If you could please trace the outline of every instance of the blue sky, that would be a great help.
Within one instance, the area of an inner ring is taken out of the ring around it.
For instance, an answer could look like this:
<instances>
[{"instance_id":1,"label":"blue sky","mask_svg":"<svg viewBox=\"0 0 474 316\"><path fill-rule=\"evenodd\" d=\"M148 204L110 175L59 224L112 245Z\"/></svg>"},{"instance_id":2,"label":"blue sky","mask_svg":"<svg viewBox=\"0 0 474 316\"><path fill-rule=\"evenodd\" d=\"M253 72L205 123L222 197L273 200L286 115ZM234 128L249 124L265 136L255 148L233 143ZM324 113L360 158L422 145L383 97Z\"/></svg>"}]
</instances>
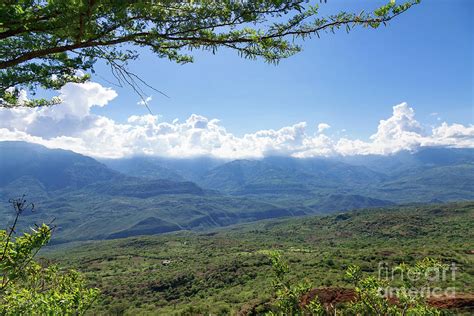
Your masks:
<instances>
[{"instance_id":1,"label":"blue sky","mask_svg":"<svg viewBox=\"0 0 474 316\"><path fill-rule=\"evenodd\" d=\"M320 39L307 40L303 44L304 52L283 61L277 66L266 64L260 60L255 61L242 59L233 51L221 50L215 55L205 52L196 52L194 64L178 65L166 60L159 60L146 51L141 52L140 60L132 63L130 68L153 86L165 92L170 98L163 97L152 91L153 99L150 104L154 114L160 114L163 121L171 121L176 118L185 121L193 112L210 118L218 118L229 132L239 135L261 129L276 129L303 121L311 128L321 122L330 123L332 133L345 128L350 136L365 139L375 132L379 119L390 117L393 105L406 101L416 112L417 119L426 124L434 124L438 116L445 122L467 124L474 122L473 105L473 14L474 2L469 0L425 0L389 24L376 30L368 29L357 29L348 34L343 31L334 34L326 34ZM122 89L114 88L119 95L108 106L92 110L122 123L131 115L147 114L146 110L136 104L139 98L128 88ZM349 11L373 8L384 1L329 1L321 6L322 13L345 9ZM104 78L110 78L107 67L99 66L98 71ZM110 87L106 81L97 76L94 80Z\"/></svg>"},{"instance_id":2,"label":"blue sky","mask_svg":"<svg viewBox=\"0 0 474 316\"><path fill-rule=\"evenodd\" d=\"M225 159L260 158L271 155L291 156L300 158L341 155L393 154L402 150L414 151L422 147L436 146L474 149L473 77L473 22L474 0L425 0L384 27L377 29L357 29L348 34L343 31L304 42L304 52L283 61L277 66L239 58L234 51L222 50L215 56L205 52L196 53L194 64L180 65L155 58L150 52L142 51L138 61L131 63L130 68L151 85L165 92L170 99L152 91L150 106L154 115L150 115L144 106L137 105L139 98L130 87L116 88L105 79L111 77L108 69L101 65L96 69L99 76L84 84L67 84L59 93L63 103L54 107L0 109L0 140L20 140L38 143L53 148L64 148L95 157L116 158L138 155L177 157L211 156ZM322 6L322 14L335 13L343 9L354 11L376 8L384 1L342 1L330 0Z\"/></svg>"}]
</instances>

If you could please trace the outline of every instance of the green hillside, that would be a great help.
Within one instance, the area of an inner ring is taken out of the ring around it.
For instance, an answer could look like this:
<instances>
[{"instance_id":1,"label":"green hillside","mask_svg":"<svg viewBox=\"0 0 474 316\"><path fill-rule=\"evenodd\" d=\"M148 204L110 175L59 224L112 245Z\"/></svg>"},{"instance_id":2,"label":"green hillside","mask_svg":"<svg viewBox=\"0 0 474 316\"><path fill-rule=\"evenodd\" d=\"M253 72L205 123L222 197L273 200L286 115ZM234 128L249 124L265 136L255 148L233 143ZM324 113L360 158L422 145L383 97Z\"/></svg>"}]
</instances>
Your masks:
<instances>
[{"instance_id":1,"label":"green hillside","mask_svg":"<svg viewBox=\"0 0 474 316\"><path fill-rule=\"evenodd\" d=\"M271 287L272 274L266 253L270 250L279 250L290 264L292 277L296 280L308 279L315 287L350 286L344 278L344 270L350 265L360 265L365 275L376 275L381 261L391 266L404 262L411 264L424 257L436 258L448 264L455 263L459 269L455 280L448 279L435 284L441 287L455 287L458 293L474 293L474 202L426 206L403 206L384 209L369 209L321 217L316 216L293 219L263 221L205 233L174 233L157 236L138 237L98 242L91 242L77 246L63 246L48 250L44 255L67 266L75 267L85 272L91 284L102 289L104 295L93 312L103 312L132 315L147 314L201 313L205 314L246 313L265 309L265 303L272 300Z\"/></svg>"},{"instance_id":2,"label":"green hillside","mask_svg":"<svg viewBox=\"0 0 474 316\"><path fill-rule=\"evenodd\" d=\"M57 238L53 239L52 243L59 243L82 240L107 239L122 236L144 235L179 230L201 230L263 219L304 215L308 213L310 209L296 206L292 207L281 207L272 203L245 198L210 195L178 194L162 194L146 198L128 196L100 194L84 190L36 202L35 213L25 213L29 220L23 222L21 227L27 228L31 223L44 222L48 223L54 220ZM7 203L3 205L4 219L9 220L13 215ZM143 224L150 218L155 219L149 223Z\"/></svg>"}]
</instances>

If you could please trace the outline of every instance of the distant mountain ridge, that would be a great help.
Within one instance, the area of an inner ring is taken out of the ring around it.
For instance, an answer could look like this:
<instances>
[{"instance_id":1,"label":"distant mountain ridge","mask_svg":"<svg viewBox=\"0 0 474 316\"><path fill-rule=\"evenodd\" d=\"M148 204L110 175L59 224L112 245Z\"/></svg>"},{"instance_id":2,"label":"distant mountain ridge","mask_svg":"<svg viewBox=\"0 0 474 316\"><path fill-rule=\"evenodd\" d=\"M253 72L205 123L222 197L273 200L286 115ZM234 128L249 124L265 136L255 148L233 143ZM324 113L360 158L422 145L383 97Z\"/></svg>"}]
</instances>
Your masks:
<instances>
[{"instance_id":1,"label":"distant mountain ridge","mask_svg":"<svg viewBox=\"0 0 474 316\"><path fill-rule=\"evenodd\" d=\"M92 158L66 150L56 149L49 149L43 146L35 144L20 142L0 142L0 187L6 185L15 180L21 177L26 176L35 178L43 184L47 190L54 190L63 189L68 187L74 189L79 188L98 181L110 180L116 178L120 178L121 174L108 168L103 164Z\"/></svg>"},{"instance_id":2,"label":"distant mountain ridge","mask_svg":"<svg viewBox=\"0 0 474 316\"><path fill-rule=\"evenodd\" d=\"M350 164L364 166L372 170L391 175L399 174L408 170L426 169L427 168L453 165L464 164L474 164L474 148L464 148L426 147L413 152L407 151L401 151L395 154L385 156L375 155L338 157L339 160Z\"/></svg>"},{"instance_id":3,"label":"distant mountain ridge","mask_svg":"<svg viewBox=\"0 0 474 316\"><path fill-rule=\"evenodd\" d=\"M101 239L159 233L184 229L198 230L269 218L319 214L370 207L382 207L402 203L474 200L473 184L474 180L474 149L429 148L412 153L403 152L390 156L344 157L299 159L288 157L269 157L258 160L242 160L226 161L203 157L194 159L178 159L143 157L101 161L69 151L45 148L39 145L21 142L0 142L0 215L7 220L10 213L8 199L26 193L28 198L37 204L37 212L28 215L28 220L48 222L54 218L57 225L57 242L92 239Z\"/></svg>"},{"instance_id":4,"label":"distant mountain ridge","mask_svg":"<svg viewBox=\"0 0 474 316\"><path fill-rule=\"evenodd\" d=\"M278 193L287 191L298 193L310 192L319 188L349 187L355 185L379 183L384 178L383 174L375 172L363 166L354 166L341 162L322 159L302 159L282 157L272 157L259 160L235 160L212 169L196 182L204 187L240 194L250 194L267 193L273 190Z\"/></svg>"},{"instance_id":5,"label":"distant mountain ridge","mask_svg":"<svg viewBox=\"0 0 474 316\"><path fill-rule=\"evenodd\" d=\"M415 202L469 200L474 198L474 194L471 185L474 181L474 149L456 149L431 147L412 152L403 151L389 156L365 156L314 158L269 157L258 160L238 160L228 161L199 158L208 163L197 169L192 159L174 160L148 157L142 158L122 159L113 163L105 161L103 162L112 167L122 164L116 170L127 173L127 165L140 161L134 167L143 166L144 171L155 166L165 167L177 177L193 181L203 188L215 190L228 194L246 196L272 195L277 198L290 195L312 199L333 194L357 195L400 203ZM173 164L181 166L173 169ZM187 173L180 173L184 169Z\"/></svg>"}]
</instances>

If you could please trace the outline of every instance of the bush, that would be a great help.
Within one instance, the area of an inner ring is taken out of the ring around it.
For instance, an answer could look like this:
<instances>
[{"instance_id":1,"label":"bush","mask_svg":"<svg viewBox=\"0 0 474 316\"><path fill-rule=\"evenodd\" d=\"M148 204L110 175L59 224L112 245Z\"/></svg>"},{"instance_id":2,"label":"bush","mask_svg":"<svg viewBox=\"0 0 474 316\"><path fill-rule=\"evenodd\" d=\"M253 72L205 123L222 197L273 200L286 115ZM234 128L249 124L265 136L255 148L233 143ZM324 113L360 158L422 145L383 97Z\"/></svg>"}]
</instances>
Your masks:
<instances>
[{"instance_id":1,"label":"bush","mask_svg":"<svg viewBox=\"0 0 474 316\"><path fill-rule=\"evenodd\" d=\"M398 284L396 296L389 299L382 290L392 285L387 281L378 279L372 276L362 278L361 268L357 266L349 266L346 272L346 278L354 284L356 296L353 301L342 305L337 311L325 309L317 299L313 300L306 305L301 304L301 297L313 288L308 282L304 280L294 284L287 278L289 268L282 258L280 252L270 252L269 256L275 276L272 284L275 291L275 300L266 315L336 315L372 315L395 316L407 315L414 316L422 316L441 315L441 311L428 306L421 294L411 294L410 289L427 287L422 278L414 282L406 277L402 284ZM402 264L396 268L407 273L412 273L424 274L431 269L437 269L445 267L436 260L426 258L412 266Z\"/></svg>"},{"instance_id":2,"label":"bush","mask_svg":"<svg viewBox=\"0 0 474 316\"><path fill-rule=\"evenodd\" d=\"M92 305L99 293L97 289L90 289L86 287L85 282L81 275L73 270L64 271L56 266L43 267L34 260L35 256L42 247L47 244L51 237L51 229L45 224L19 236L15 236L15 231L20 215L27 209L33 210L34 206L22 198L10 201L15 211L15 219L9 230L0 230L0 276L1 280L0 289L0 315L72 315L82 314Z\"/></svg>"}]
</instances>

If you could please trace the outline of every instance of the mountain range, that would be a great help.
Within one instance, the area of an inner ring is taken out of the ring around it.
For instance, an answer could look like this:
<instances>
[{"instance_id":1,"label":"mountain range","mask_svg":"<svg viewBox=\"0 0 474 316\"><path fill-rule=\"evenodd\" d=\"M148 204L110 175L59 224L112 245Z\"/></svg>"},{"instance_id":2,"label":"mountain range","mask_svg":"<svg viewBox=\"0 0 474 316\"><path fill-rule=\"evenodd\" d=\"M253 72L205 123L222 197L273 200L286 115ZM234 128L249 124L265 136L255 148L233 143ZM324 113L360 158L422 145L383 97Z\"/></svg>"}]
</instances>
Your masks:
<instances>
[{"instance_id":1,"label":"mountain range","mask_svg":"<svg viewBox=\"0 0 474 316\"><path fill-rule=\"evenodd\" d=\"M204 157L189 159L177 159L154 157L138 157L110 160L98 160L66 150L49 149L40 145L22 142L0 142L0 213L4 227L13 214L7 202L11 198L27 193L27 199L37 204L34 213L25 214L24 227L36 222L54 222L56 229L56 242L93 239L104 239L191 229L196 230L270 218L317 214L368 207L379 207L397 204L468 200L474 200L474 149L425 148L415 152L402 152L389 156L362 156L300 159L287 157L269 157L258 160L239 160L227 161Z\"/></svg>"}]
</instances>

